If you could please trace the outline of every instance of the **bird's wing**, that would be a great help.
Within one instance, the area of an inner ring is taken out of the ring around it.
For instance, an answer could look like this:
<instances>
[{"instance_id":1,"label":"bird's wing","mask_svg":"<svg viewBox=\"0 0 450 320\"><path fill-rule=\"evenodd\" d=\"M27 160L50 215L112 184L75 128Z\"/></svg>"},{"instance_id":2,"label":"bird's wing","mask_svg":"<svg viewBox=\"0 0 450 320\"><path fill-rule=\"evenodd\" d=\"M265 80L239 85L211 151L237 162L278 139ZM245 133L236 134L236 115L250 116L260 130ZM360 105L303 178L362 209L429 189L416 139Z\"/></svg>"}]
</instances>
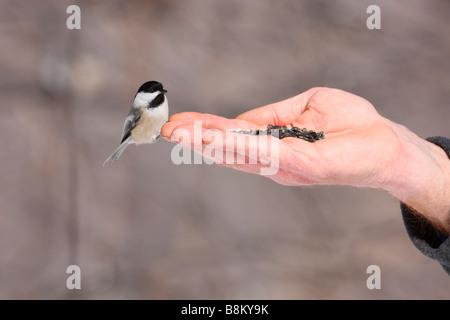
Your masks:
<instances>
[{"instance_id":1,"label":"bird's wing","mask_svg":"<svg viewBox=\"0 0 450 320\"><path fill-rule=\"evenodd\" d=\"M122 138L121 143L127 139L131 134L132 129L136 127L136 126L141 120L142 113L141 110L137 109L132 111L131 110L125 121L123 129Z\"/></svg>"}]
</instances>

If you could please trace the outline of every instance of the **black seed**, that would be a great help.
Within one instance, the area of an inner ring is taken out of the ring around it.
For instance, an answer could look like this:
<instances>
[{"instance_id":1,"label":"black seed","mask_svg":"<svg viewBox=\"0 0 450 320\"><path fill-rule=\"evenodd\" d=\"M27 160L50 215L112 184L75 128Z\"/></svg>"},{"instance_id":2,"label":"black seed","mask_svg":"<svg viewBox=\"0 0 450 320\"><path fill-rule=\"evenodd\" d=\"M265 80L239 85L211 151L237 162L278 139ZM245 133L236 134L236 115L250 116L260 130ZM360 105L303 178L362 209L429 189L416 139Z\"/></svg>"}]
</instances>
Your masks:
<instances>
[{"instance_id":1,"label":"black seed","mask_svg":"<svg viewBox=\"0 0 450 320\"><path fill-rule=\"evenodd\" d=\"M281 133L280 134L280 139L286 138L289 137L296 137L296 135L288 129L286 130L285 130Z\"/></svg>"},{"instance_id":2,"label":"black seed","mask_svg":"<svg viewBox=\"0 0 450 320\"><path fill-rule=\"evenodd\" d=\"M301 136L298 138L311 142L315 142L315 139L311 139L310 137L306 136Z\"/></svg>"},{"instance_id":3,"label":"black seed","mask_svg":"<svg viewBox=\"0 0 450 320\"><path fill-rule=\"evenodd\" d=\"M295 127L289 128L286 126L277 126L269 124L267 126L267 130L262 129L236 130L234 132L245 134L256 135L270 135L281 139L289 137L293 137L305 140L305 141L314 142L318 140L322 139L326 136L323 131L319 132L318 133L312 130L308 130L305 128L301 128Z\"/></svg>"}]
</instances>

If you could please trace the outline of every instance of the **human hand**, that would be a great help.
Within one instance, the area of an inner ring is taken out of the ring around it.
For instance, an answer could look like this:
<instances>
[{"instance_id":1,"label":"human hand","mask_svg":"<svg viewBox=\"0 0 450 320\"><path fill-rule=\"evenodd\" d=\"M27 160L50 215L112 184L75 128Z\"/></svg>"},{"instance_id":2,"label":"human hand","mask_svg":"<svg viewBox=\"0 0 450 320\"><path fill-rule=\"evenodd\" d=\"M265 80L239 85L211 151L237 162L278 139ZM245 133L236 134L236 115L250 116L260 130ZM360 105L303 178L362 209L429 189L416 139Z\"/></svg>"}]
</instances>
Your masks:
<instances>
[{"instance_id":1,"label":"human hand","mask_svg":"<svg viewBox=\"0 0 450 320\"><path fill-rule=\"evenodd\" d=\"M268 124L281 125L289 125L316 131L325 131L325 139L312 143L296 138L286 138L280 141L279 168L277 173L268 177L279 183L288 185L323 184L345 184L378 187L380 182L385 179L386 172L379 169L390 167L393 156L397 151L392 131L370 103L362 98L340 90L324 88L314 88L295 97L270 105L252 110L240 115L235 119L226 119L215 115L187 112L174 115L161 131L164 138L172 137L173 132L182 129L194 132L194 121L201 121L203 132L210 128L224 131L234 129L265 128ZM221 164L252 173L259 172L259 167L266 165L259 162L255 164ZM236 148L233 139L223 139L223 150L231 150ZM197 142L189 141L194 149L204 147ZM248 148L258 148L257 143ZM241 150L235 150L237 154Z\"/></svg>"},{"instance_id":2,"label":"human hand","mask_svg":"<svg viewBox=\"0 0 450 320\"><path fill-rule=\"evenodd\" d=\"M279 141L277 159L279 168L276 174L267 177L283 185L303 185L318 184L381 188L389 192L405 203L423 214L449 232L450 228L450 205L448 201L450 194L449 184L450 178L449 161L442 149L418 137L406 128L380 116L370 102L358 96L340 90L327 88L314 88L292 98L240 114L236 119L228 119L213 115L188 112L173 115L161 130L162 136L170 140L180 140L180 133L201 130L203 138L198 141L191 140L182 142L200 153L207 146L220 147L224 150L231 150L238 155L246 155L258 152L258 142L242 147L236 146L233 135L225 135L225 130L234 129L265 128L268 124L279 125L289 125L310 130L325 132L325 139L312 143L296 138L286 138ZM259 161L255 164L220 164L251 173L261 173L261 167L266 165L267 161ZM207 131L212 129L221 131L225 138L209 142ZM258 139L277 139L272 137L258 137ZM195 121L201 124L201 128L195 125Z\"/></svg>"}]
</instances>

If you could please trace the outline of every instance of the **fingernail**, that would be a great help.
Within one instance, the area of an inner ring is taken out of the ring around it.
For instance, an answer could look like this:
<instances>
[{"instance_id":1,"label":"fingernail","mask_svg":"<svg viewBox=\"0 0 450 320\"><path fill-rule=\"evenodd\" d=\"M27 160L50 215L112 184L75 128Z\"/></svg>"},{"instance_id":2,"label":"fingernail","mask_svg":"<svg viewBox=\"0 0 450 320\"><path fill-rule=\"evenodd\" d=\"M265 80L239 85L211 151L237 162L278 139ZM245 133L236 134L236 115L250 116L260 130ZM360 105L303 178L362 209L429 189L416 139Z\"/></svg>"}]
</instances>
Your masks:
<instances>
[{"instance_id":1,"label":"fingernail","mask_svg":"<svg viewBox=\"0 0 450 320\"><path fill-rule=\"evenodd\" d=\"M209 132L205 133L203 137L203 141L202 141L204 145L211 144L214 140L214 136L213 136L209 133L207 133Z\"/></svg>"},{"instance_id":2,"label":"fingernail","mask_svg":"<svg viewBox=\"0 0 450 320\"><path fill-rule=\"evenodd\" d=\"M171 137L171 141L175 142L179 142L183 141L183 137L180 131L181 130L174 130Z\"/></svg>"}]
</instances>

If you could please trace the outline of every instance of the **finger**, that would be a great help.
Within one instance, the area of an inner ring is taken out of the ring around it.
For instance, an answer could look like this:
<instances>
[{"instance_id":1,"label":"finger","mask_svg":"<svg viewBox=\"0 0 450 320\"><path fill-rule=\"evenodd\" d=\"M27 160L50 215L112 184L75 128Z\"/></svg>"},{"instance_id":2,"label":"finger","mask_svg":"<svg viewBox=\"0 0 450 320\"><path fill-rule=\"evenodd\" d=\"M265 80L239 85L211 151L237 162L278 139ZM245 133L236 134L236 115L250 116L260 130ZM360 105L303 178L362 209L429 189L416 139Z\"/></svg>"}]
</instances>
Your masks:
<instances>
[{"instance_id":1,"label":"finger","mask_svg":"<svg viewBox=\"0 0 450 320\"><path fill-rule=\"evenodd\" d=\"M293 179L292 174L288 172L281 167L280 167L276 173L272 175L264 175L266 176L275 182L282 185L288 186L292 186L307 185L312 184L312 182L305 179L301 180ZM252 174L261 175L262 169L260 165L238 164L233 165L225 164L219 164L217 165Z\"/></svg>"},{"instance_id":2,"label":"finger","mask_svg":"<svg viewBox=\"0 0 450 320\"><path fill-rule=\"evenodd\" d=\"M266 176L275 182L282 185L289 186L310 185L315 183L315 181L306 177L293 177L292 172L286 170L280 166L275 174L265 175ZM238 164L233 165L229 164L219 164L217 165L240 171L253 174L261 175L262 169L262 165Z\"/></svg>"},{"instance_id":3,"label":"finger","mask_svg":"<svg viewBox=\"0 0 450 320\"><path fill-rule=\"evenodd\" d=\"M251 110L236 117L238 119L249 121L259 125L269 124L280 125L289 125L302 114L309 100L320 88L313 88L291 98L275 103Z\"/></svg>"},{"instance_id":4,"label":"finger","mask_svg":"<svg viewBox=\"0 0 450 320\"><path fill-rule=\"evenodd\" d=\"M161 129L161 135L165 138L170 140L173 131L177 126L181 125L189 119L199 118L203 115L201 113L193 112L181 112L183 113L178 113L173 115L169 118L168 122L165 123Z\"/></svg>"},{"instance_id":5,"label":"finger","mask_svg":"<svg viewBox=\"0 0 450 320\"><path fill-rule=\"evenodd\" d=\"M313 179L308 179L308 177L294 176L290 170L285 170L281 165L275 170L270 170L270 167L267 165L263 165L259 163L255 164L249 164L247 160L245 164L236 164L216 163L217 165L234 169L240 171L253 174L262 175L266 176L271 179L276 183L288 186L309 185L314 183ZM263 174L265 169L266 174ZM271 174L267 174L268 171Z\"/></svg>"},{"instance_id":6,"label":"finger","mask_svg":"<svg viewBox=\"0 0 450 320\"><path fill-rule=\"evenodd\" d=\"M161 131L160 133L162 137L170 141L174 129L181 124L180 122L170 121L171 122L167 122L161 127Z\"/></svg>"},{"instance_id":7,"label":"finger","mask_svg":"<svg viewBox=\"0 0 450 320\"><path fill-rule=\"evenodd\" d=\"M278 161L267 161L267 160L263 163L257 159L235 153L234 151L217 152L217 150L213 153L208 152L208 148L211 146L206 146L202 154L204 159L208 159L209 163L208 164L214 163L220 166L228 167L236 170L245 172L253 174L262 175L271 177L277 175L279 169L279 165Z\"/></svg>"},{"instance_id":8,"label":"finger","mask_svg":"<svg viewBox=\"0 0 450 320\"><path fill-rule=\"evenodd\" d=\"M191 125L180 125L173 130L172 141L179 143L186 147L191 149L200 154L205 158L211 159L217 164L230 166L239 170L257 174L270 176L273 180L284 185L303 184L311 184L324 179L324 169L317 157L320 141L312 143L296 138L286 138L282 140L271 136L258 136L234 133L226 130L212 129ZM280 167L285 169L284 175L279 173ZM272 176L281 176L276 179Z\"/></svg>"},{"instance_id":9,"label":"finger","mask_svg":"<svg viewBox=\"0 0 450 320\"><path fill-rule=\"evenodd\" d=\"M260 137L233 133L228 131L213 129L207 129L202 127L190 125L179 125L174 129L171 140L182 146L189 148L201 156L204 162L208 164L214 163L223 166L234 167L238 170L261 175L273 175L277 173L278 169L278 156L274 151L268 152L266 146L259 141L267 140L274 137ZM247 142L245 146L245 139L251 139L252 143Z\"/></svg>"},{"instance_id":10,"label":"finger","mask_svg":"<svg viewBox=\"0 0 450 320\"><path fill-rule=\"evenodd\" d=\"M201 113L193 112L181 112L183 113L178 113L171 116L168 121L162 126L161 131L161 135L165 138L169 140L170 140L171 137L174 130L177 126L182 125L185 120L184 119L190 118L194 118L194 117L198 118L202 115Z\"/></svg>"},{"instance_id":11,"label":"finger","mask_svg":"<svg viewBox=\"0 0 450 320\"><path fill-rule=\"evenodd\" d=\"M235 165L229 164L224 164L222 163L217 165L229 168L243 172L259 175L261 175L261 167L260 165L240 164L233 164Z\"/></svg>"},{"instance_id":12,"label":"finger","mask_svg":"<svg viewBox=\"0 0 450 320\"><path fill-rule=\"evenodd\" d=\"M223 130L236 129L244 129L257 128L256 125L248 121L242 120L230 119L210 114L204 114L192 112L183 112L185 113L176 114L171 117L168 123L163 126L161 132L162 136L166 138L166 139L170 139L175 128L182 125L192 125L199 126L203 127L207 129L219 129Z\"/></svg>"},{"instance_id":13,"label":"finger","mask_svg":"<svg viewBox=\"0 0 450 320\"><path fill-rule=\"evenodd\" d=\"M264 164L274 163L274 161L278 161L280 140L271 136L260 136L241 134L236 133L229 130L209 129L203 127L183 124L176 127L172 134L172 142L180 143L184 146L197 150L205 145L209 151L213 151L217 154L221 154L225 152L229 152L235 154L239 157L249 157L253 164L259 163ZM230 164L234 164L234 158L223 160Z\"/></svg>"},{"instance_id":14,"label":"finger","mask_svg":"<svg viewBox=\"0 0 450 320\"><path fill-rule=\"evenodd\" d=\"M248 121L244 120L230 119L215 115L211 114L190 112L191 113L182 113L173 118L176 122L180 122L184 124L194 124L194 122L201 122L201 125L206 128L213 128L225 130L230 129L236 129L243 128L241 129L250 128L254 128L255 126L254 124ZM198 123L195 125L199 125Z\"/></svg>"},{"instance_id":15,"label":"finger","mask_svg":"<svg viewBox=\"0 0 450 320\"><path fill-rule=\"evenodd\" d=\"M264 156L269 157L273 154L277 156L281 152L283 156L281 160L282 162L285 155L291 152L297 153L306 159L313 159L317 152L316 148L323 141L317 141L314 144L297 138L285 138L281 140L272 136L261 135L261 136L242 134L228 130L212 129L208 129L204 127L183 124L176 127L172 134L172 141L193 148L196 146L208 145L212 148L232 151L242 156L248 156L253 159L257 159Z\"/></svg>"},{"instance_id":16,"label":"finger","mask_svg":"<svg viewBox=\"0 0 450 320\"><path fill-rule=\"evenodd\" d=\"M278 157L280 140L269 135L261 136L241 134L229 131L208 130L204 134L202 142L212 148L225 150L228 152L233 152L239 156L248 157L259 162L269 161L270 157L274 156Z\"/></svg>"}]
</instances>

